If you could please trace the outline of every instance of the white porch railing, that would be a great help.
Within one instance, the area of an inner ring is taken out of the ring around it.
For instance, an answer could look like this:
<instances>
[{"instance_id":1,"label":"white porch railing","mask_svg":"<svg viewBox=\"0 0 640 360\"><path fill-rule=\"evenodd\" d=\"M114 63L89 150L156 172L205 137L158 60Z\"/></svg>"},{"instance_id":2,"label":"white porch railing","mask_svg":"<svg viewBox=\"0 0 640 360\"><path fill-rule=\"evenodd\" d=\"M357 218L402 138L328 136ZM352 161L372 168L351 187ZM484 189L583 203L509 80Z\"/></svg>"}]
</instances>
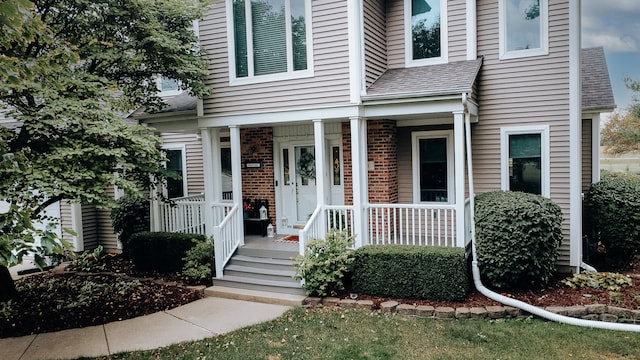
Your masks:
<instances>
[{"instance_id":1,"label":"white porch railing","mask_svg":"<svg viewBox=\"0 0 640 360\"><path fill-rule=\"evenodd\" d=\"M243 213L240 206L233 206L230 210L222 204L217 204L213 206L214 210L214 214L221 214L226 211L226 215L219 225L215 226L213 230L214 241L216 278L223 278L223 271L224 267L240 244L242 243L243 231L242 233L243 219Z\"/></svg>"},{"instance_id":2,"label":"white porch railing","mask_svg":"<svg viewBox=\"0 0 640 360\"><path fill-rule=\"evenodd\" d=\"M456 214L455 205L444 204L440 205L406 204L368 204L368 232L369 244L394 244L440 246L456 246Z\"/></svg>"},{"instance_id":3,"label":"white porch railing","mask_svg":"<svg viewBox=\"0 0 640 360\"><path fill-rule=\"evenodd\" d=\"M307 222L303 230L299 231L299 250L300 254L304 254L308 240L313 238L324 239L326 234L331 230L346 231L347 236L352 236L354 227L353 210L353 206L325 205L324 210L319 206L316 208ZM320 214L324 211L325 224L322 224Z\"/></svg>"},{"instance_id":4,"label":"white porch railing","mask_svg":"<svg viewBox=\"0 0 640 360\"><path fill-rule=\"evenodd\" d=\"M170 203L159 203L160 221L160 231L169 232L175 232L201 234L205 234L204 211L204 195L196 195L172 199Z\"/></svg>"}]
</instances>

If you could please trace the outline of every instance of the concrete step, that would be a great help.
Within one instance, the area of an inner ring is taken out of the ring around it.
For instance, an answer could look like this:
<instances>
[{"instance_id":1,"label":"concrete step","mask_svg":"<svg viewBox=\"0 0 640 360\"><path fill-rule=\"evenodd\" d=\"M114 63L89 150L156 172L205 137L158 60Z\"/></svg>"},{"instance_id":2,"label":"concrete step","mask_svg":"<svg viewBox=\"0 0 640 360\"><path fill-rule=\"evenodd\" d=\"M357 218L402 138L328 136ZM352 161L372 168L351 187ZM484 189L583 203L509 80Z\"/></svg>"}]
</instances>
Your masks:
<instances>
[{"instance_id":1,"label":"concrete step","mask_svg":"<svg viewBox=\"0 0 640 360\"><path fill-rule=\"evenodd\" d=\"M283 281L275 280L270 280L241 276L225 275L223 279L214 279L213 282L214 286L224 286L228 287L279 293L299 295L304 295L306 294L298 281L281 280Z\"/></svg>"},{"instance_id":2,"label":"concrete step","mask_svg":"<svg viewBox=\"0 0 640 360\"><path fill-rule=\"evenodd\" d=\"M237 251L237 255L247 256L252 257L266 258L277 259L290 260L298 256L298 252L292 251L282 250L262 249L239 247Z\"/></svg>"},{"instance_id":3,"label":"concrete step","mask_svg":"<svg viewBox=\"0 0 640 360\"><path fill-rule=\"evenodd\" d=\"M249 266L244 266L231 264L224 268L224 276L231 276L246 277L258 279L281 281L290 281L298 283L299 281L292 279L296 272L292 266L284 266L278 269L264 268Z\"/></svg>"},{"instance_id":4,"label":"concrete step","mask_svg":"<svg viewBox=\"0 0 640 360\"><path fill-rule=\"evenodd\" d=\"M302 295L278 293L274 292L253 290L228 287L216 285L205 289L205 295L211 297L215 297L232 299L280 305L291 306L299 306L303 305L306 296Z\"/></svg>"},{"instance_id":5,"label":"concrete step","mask_svg":"<svg viewBox=\"0 0 640 360\"><path fill-rule=\"evenodd\" d=\"M240 266L257 268L278 270L285 269L289 269L293 268L294 261L288 259L284 259L259 257L240 255L234 255L230 260L228 264L231 265L236 265Z\"/></svg>"}]
</instances>

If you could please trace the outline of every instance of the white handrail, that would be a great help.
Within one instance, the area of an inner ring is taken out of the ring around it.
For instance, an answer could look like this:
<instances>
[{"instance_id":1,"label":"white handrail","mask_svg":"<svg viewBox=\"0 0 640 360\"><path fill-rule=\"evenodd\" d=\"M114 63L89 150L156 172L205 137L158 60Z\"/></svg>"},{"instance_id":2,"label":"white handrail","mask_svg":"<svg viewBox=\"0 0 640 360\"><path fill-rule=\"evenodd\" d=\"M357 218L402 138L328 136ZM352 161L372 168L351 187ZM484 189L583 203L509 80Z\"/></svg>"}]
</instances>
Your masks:
<instances>
[{"instance_id":1,"label":"white handrail","mask_svg":"<svg viewBox=\"0 0 640 360\"><path fill-rule=\"evenodd\" d=\"M243 233L242 232L242 212L240 209L239 205L234 205L226 215L220 224L214 227L214 241L216 278L222 278L224 267L240 244L242 240Z\"/></svg>"}]
</instances>

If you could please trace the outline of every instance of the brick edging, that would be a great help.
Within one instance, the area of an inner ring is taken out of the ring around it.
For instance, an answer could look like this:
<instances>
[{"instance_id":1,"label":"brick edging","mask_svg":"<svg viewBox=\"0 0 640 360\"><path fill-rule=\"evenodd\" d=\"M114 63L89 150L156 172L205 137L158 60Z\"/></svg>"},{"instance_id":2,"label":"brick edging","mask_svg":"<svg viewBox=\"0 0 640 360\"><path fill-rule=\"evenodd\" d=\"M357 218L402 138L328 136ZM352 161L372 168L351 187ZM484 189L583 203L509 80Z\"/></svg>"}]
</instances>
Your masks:
<instances>
[{"instance_id":1,"label":"brick edging","mask_svg":"<svg viewBox=\"0 0 640 360\"><path fill-rule=\"evenodd\" d=\"M380 304L380 311L384 313L395 313L408 316L425 317L440 319L492 319L523 318L531 315L526 312L515 307L503 306L461 307L456 308L450 307L437 307L425 305L402 304L396 301L387 301ZM603 304L593 304L589 305L559 306L548 306L543 309L556 314L588 320L595 320L607 322L615 322L635 324L640 324L640 310L634 310ZM374 308L374 302L370 300L363 300L341 299L333 297L318 298L314 297L309 297L304 300L304 305L309 307L328 306L335 306L349 308Z\"/></svg>"}]
</instances>

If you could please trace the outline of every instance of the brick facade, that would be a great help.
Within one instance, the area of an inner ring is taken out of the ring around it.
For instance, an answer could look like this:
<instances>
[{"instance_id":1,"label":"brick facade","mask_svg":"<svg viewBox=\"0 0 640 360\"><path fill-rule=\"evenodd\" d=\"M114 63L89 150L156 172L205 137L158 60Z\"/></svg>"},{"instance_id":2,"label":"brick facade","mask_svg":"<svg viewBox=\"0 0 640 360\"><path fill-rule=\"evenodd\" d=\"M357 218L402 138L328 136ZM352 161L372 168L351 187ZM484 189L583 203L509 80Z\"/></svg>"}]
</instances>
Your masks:
<instances>
[{"instance_id":1,"label":"brick facade","mask_svg":"<svg viewBox=\"0 0 640 360\"><path fill-rule=\"evenodd\" d=\"M396 122L392 120L370 120L367 124L367 137L368 161L374 163L374 169L368 171L369 202L374 203L398 203L398 172L396 148L397 148L397 131Z\"/></svg>"},{"instance_id":2,"label":"brick facade","mask_svg":"<svg viewBox=\"0 0 640 360\"><path fill-rule=\"evenodd\" d=\"M266 127L259 128L245 128L241 129L241 160L243 168L242 171L242 185L243 199L249 199L252 201L256 199L266 199L269 203L269 207L268 212L275 230L276 224L276 207L274 180L274 162L273 133L272 128ZM262 168L258 169L250 168L245 167L246 162L262 161Z\"/></svg>"},{"instance_id":3,"label":"brick facade","mask_svg":"<svg viewBox=\"0 0 640 360\"><path fill-rule=\"evenodd\" d=\"M345 205L353 205L353 190L352 167L351 135L351 130L349 122L342 122L342 139L343 161L343 171L344 185L343 189L344 193L344 201Z\"/></svg>"}]
</instances>

